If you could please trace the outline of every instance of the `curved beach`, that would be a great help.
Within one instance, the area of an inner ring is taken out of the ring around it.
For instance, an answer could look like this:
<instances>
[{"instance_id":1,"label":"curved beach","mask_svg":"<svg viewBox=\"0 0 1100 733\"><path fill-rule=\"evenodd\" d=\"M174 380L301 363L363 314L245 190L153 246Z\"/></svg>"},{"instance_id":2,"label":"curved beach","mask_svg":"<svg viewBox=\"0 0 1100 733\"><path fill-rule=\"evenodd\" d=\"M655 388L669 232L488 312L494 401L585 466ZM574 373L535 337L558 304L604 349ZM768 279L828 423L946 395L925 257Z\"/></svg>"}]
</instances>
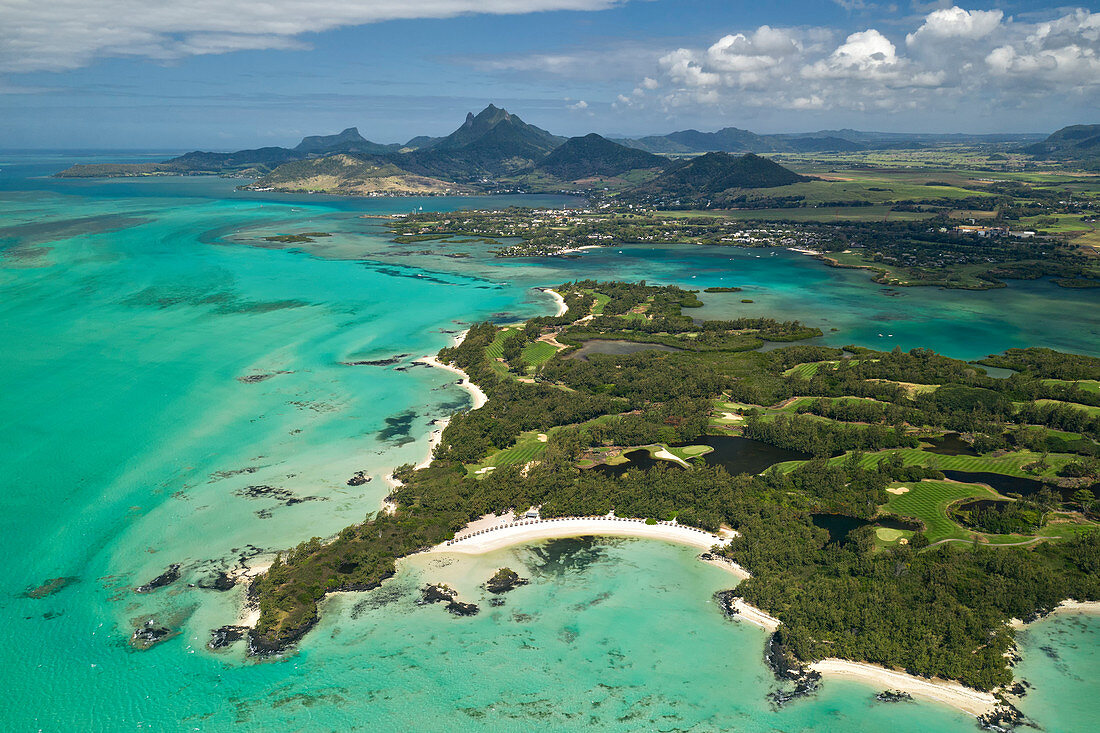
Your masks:
<instances>
[{"instance_id":1,"label":"curved beach","mask_svg":"<svg viewBox=\"0 0 1100 733\"><path fill-rule=\"evenodd\" d=\"M557 304L557 311L554 316L558 317L565 315L568 311L568 307L562 295L553 289L549 288L543 288L542 291L554 298Z\"/></svg>"},{"instance_id":2,"label":"curved beach","mask_svg":"<svg viewBox=\"0 0 1100 733\"><path fill-rule=\"evenodd\" d=\"M829 658L810 664L810 668L826 676L854 679L885 689L903 691L913 696L945 704L977 717L992 712L999 702L993 694L966 687L958 683L937 679L926 679L876 665L833 658Z\"/></svg>"},{"instance_id":3,"label":"curved beach","mask_svg":"<svg viewBox=\"0 0 1100 733\"><path fill-rule=\"evenodd\" d=\"M703 549L726 544L730 541L699 529L670 522L647 524L644 520L603 516L599 517L575 517L544 519L524 519L459 533L455 539L435 546L429 551L469 554L482 554L514 545L542 540L568 537L591 536L629 537L661 540Z\"/></svg>"},{"instance_id":4,"label":"curved beach","mask_svg":"<svg viewBox=\"0 0 1100 733\"><path fill-rule=\"evenodd\" d=\"M475 410L483 406L487 401L487 396L478 386L471 381L468 374L459 368L440 362L435 355L421 357L414 361L418 363L422 363L454 373L461 377L458 386L470 393L473 403L470 409ZM460 344L462 339L457 340Z\"/></svg>"}]
</instances>

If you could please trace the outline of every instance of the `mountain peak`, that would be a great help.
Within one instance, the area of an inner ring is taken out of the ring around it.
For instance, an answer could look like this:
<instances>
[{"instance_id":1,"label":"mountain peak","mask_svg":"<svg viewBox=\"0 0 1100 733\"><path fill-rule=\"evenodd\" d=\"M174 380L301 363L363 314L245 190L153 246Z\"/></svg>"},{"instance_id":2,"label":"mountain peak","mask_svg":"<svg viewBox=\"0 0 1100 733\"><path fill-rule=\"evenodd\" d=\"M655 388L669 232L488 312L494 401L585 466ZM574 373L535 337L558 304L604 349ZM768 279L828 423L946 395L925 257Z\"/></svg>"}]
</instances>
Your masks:
<instances>
[{"instance_id":1,"label":"mountain peak","mask_svg":"<svg viewBox=\"0 0 1100 733\"><path fill-rule=\"evenodd\" d=\"M369 146L374 145L361 136L357 127L350 127L334 135L320 135L304 137L295 150L304 153L320 152L344 145L352 144Z\"/></svg>"}]
</instances>

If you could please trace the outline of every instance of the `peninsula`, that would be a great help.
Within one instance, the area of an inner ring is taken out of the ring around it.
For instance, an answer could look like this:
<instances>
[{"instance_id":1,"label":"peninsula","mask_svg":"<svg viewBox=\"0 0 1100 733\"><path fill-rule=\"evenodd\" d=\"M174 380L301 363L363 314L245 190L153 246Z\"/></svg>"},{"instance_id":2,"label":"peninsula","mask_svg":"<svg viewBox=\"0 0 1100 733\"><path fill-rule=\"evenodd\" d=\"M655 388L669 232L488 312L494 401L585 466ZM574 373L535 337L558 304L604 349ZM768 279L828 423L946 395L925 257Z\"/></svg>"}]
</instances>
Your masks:
<instances>
[{"instance_id":1,"label":"peninsula","mask_svg":"<svg viewBox=\"0 0 1100 733\"><path fill-rule=\"evenodd\" d=\"M257 655L277 652L301 639L318 620L318 602L329 592L374 589L394 573L397 558L424 551L479 552L501 544L566 534L631 534L693 541L748 578L721 596L730 607L752 608L775 629L770 657L799 670L828 658L873 664L925 678L952 680L984 693L1008 688L1015 619L1034 619L1069 599L1100 601L1100 528L1094 490L1099 479L1100 359L1040 350L1018 350L1009 355L1017 372L1001 380L978 367L919 348L909 352L799 345L817 332L800 324L762 319L696 321L681 311L700 304L698 294L672 287L581 281L556 286L567 311L511 326L476 324L461 343L440 353L439 360L460 370L486 393L484 406L456 415L443 430L429 465L395 470L400 483L386 500L393 508L329 538L315 538L279 555L249 589L260 610L248 644ZM513 518L536 506L537 517ZM759 351L765 342L791 345Z\"/></svg>"}]
</instances>

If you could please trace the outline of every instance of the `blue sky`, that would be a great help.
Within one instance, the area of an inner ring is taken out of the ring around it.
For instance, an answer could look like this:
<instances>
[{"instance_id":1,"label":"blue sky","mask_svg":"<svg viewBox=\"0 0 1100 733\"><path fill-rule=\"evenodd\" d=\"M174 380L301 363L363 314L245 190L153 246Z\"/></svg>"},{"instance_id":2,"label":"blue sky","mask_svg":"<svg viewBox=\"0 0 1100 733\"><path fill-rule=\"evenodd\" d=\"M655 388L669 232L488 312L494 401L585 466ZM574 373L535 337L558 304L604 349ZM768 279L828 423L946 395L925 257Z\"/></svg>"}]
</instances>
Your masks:
<instances>
[{"instance_id":1,"label":"blue sky","mask_svg":"<svg viewBox=\"0 0 1100 733\"><path fill-rule=\"evenodd\" d=\"M634 135L735 126L763 133L846 127L894 131L977 132L1049 131L1068 124L1100 121L1100 12L1095 3L1061 6L1037 2L973 3L847 0L766 3L708 0L211 0L0 0L0 148L89 148L222 149L294 143L302 136L357 126L368 139L400 143L418 134L445 134L460 123L465 113L492 102L558 134Z\"/></svg>"}]
</instances>

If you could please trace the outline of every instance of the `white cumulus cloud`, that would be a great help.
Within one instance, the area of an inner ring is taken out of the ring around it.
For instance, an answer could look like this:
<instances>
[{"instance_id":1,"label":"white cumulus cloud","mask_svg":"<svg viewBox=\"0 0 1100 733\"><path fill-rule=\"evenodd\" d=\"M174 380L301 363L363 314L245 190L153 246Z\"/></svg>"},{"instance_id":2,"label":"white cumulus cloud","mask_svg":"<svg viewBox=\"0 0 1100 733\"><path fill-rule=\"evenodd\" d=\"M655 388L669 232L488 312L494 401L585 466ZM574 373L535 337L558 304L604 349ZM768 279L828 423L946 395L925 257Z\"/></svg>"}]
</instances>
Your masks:
<instances>
[{"instance_id":1,"label":"white cumulus cloud","mask_svg":"<svg viewBox=\"0 0 1100 733\"><path fill-rule=\"evenodd\" d=\"M933 39L979 39L987 36L1000 27L1004 14L999 10L985 11L977 10L971 11L955 6L950 8L937 10L927 16L920 28L906 36L906 44L911 47L916 46Z\"/></svg>"},{"instance_id":2,"label":"white cumulus cloud","mask_svg":"<svg viewBox=\"0 0 1100 733\"><path fill-rule=\"evenodd\" d=\"M970 10L956 6L931 8L906 32L895 35L871 27L846 35L839 42L831 29L766 26L724 34L708 46L678 49L658 56L661 73L654 81L662 91L659 95L634 95L629 98L632 106L657 105L666 110L709 104L719 109L748 107L805 110L849 109L859 111L900 112L919 109L1000 110L1011 107L1060 105L1069 98L1097 110L1100 87L1100 14L1085 9L1050 12L1050 20L1037 21L1006 17L1001 10Z\"/></svg>"},{"instance_id":3,"label":"white cumulus cloud","mask_svg":"<svg viewBox=\"0 0 1100 733\"><path fill-rule=\"evenodd\" d=\"M382 0L137 0L0 0L0 72L61 71L84 66L101 57L132 56L166 60L195 55L224 53L241 50L301 48L296 36L342 27L402 19L443 18L466 14L517 14L560 10L597 11L623 4L625 0Z\"/></svg>"}]
</instances>

